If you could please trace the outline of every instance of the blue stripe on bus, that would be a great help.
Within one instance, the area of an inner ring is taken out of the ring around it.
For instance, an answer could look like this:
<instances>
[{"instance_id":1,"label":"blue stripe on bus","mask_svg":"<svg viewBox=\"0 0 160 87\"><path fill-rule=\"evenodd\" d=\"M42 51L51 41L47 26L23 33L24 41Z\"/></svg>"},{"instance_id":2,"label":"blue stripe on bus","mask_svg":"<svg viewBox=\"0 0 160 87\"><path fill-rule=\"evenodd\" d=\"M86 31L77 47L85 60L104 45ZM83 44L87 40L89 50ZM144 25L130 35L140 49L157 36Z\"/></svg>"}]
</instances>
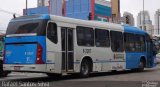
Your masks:
<instances>
[{"instance_id":1,"label":"blue stripe on bus","mask_svg":"<svg viewBox=\"0 0 160 87\"><path fill-rule=\"evenodd\" d=\"M74 64L80 64L80 62L74 62Z\"/></svg>"},{"instance_id":2,"label":"blue stripe on bus","mask_svg":"<svg viewBox=\"0 0 160 87\"><path fill-rule=\"evenodd\" d=\"M119 62L127 62L125 61L98 61L96 62L92 62L95 63L106 63ZM74 64L80 64L80 62L74 62ZM55 62L53 63L45 63L48 64L55 64Z\"/></svg>"},{"instance_id":3,"label":"blue stripe on bus","mask_svg":"<svg viewBox=\"0 0 160 87\"><path fill-rule=\"evenodd\" d=\"M48 64L56 64L54 63L45 63Z\"/></svg>"},{"instance_id":4,"label":"blue stripe on bus","mask_svg":"<svg viewBox=\"0 0 160 87\"><path fill-rule=\"evenodd\" d=\"M127 62L125 61L96 61L92 63L108 63L111 62L109 63L114 62Z\"/></svg>"},{"instance_id":5,"label":"blue stripe on bus","mask_svg":"<svg viewBox=\"0 0 160 87\"><path fill-rule=\"evenodd\" d=\"M74 62L74 64L80 64L80 62ZM55 64L55 62L53 63L45 63L48 64Z\"/></svg>"},{"instance_id":6,"label":"blue stripe on bus","mask_svg":"<svg viewBox=\"0 0 160 87\"><path fill-rule=\"evenodd\" d=\"M105 63L118 62L127 62L125 61L96 61L92 63ZM79 64L81 62L74 62L74 64Z\"/></svg>"}]
</instances>

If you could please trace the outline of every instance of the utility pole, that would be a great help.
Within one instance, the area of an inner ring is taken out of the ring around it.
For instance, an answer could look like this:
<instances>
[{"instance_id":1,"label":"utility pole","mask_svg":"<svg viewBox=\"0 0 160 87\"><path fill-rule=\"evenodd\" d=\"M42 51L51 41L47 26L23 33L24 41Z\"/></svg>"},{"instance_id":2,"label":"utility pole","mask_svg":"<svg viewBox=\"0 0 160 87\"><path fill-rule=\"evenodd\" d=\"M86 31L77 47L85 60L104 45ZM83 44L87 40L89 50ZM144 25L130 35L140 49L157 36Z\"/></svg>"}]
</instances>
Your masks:
<instances>
[{"instance_id":1,"label":"utility pole","mask_svg":"<svg viewBox=\"0 0 160 87\"><path fill-rule=\"evenodd\" d=\"M26 15L28 15L28 1L26 0Z\"/></svg>"},{"instance_id":2,"label":"utility pole","mask_svg":"<svg viewBox=\"0 0 160 87\"><path fill-rule=\"evenodd\" d=\"M144 0L143 1L143 23L142 21L143 24L142 29L145 30L146 30L145 27L145 19L144 6Z\"/></svg>"},{"instance_id":3,"label":"utility pole","mask_svg":"<svg viewBox=\"0 0 160 87\"><path fill-rule=\"evenodd\" d=\"M160 28L159 27L160 27L159 22L160 22L159 19L160 14L159 13L159 9L158 12L158 18L157 16L158 21L158 29L157 27L158 31L158 36L160 34L159 31Z\"/></svg>"}]
</instances>

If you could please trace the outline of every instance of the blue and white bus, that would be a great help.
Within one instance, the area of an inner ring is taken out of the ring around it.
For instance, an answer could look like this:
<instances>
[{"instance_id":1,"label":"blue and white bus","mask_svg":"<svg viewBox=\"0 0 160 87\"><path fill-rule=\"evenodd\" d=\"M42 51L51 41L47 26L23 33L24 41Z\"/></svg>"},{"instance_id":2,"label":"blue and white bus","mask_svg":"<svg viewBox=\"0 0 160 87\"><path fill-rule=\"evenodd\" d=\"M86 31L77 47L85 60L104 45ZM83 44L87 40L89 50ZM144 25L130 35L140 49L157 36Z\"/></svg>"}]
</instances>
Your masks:
<instances>
[{"instance_id":1,"label":"blue and white bus","mask_svg":"<svg viewBox=\"0 0 160 87\"><path fill-rule=\"evenodd\" d=\"M6 33L5 44L4 67L2 68L6 71L31 72L35 72L46 73L50 76L57 74L65 74L80 73L81 76L85 77L94 72L108 72L114 70L120 71L123 70L138 70L142 71L145 68L150 68L154 66L154 63L152 41L149 35L145 32L135 27L127 26L116 24L103 22L91 21L82 20L52 15L31 15L29 16L24 16L13 19L10 22Z\"/></svg>"}]
</instances>

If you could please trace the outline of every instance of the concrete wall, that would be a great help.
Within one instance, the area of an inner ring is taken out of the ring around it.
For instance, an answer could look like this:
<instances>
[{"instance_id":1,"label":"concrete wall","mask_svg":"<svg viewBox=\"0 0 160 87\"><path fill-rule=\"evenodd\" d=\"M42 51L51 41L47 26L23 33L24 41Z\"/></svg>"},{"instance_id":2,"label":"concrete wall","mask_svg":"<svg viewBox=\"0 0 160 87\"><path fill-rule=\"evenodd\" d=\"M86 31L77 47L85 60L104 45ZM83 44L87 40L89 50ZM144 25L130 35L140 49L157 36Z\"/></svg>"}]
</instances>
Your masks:
<instances>
[{"instance_id":1,"label":"concrete wall","mask_svg":"<svg viewBox=\"0 0 160 87\"><path fill-rule=\"evenodd\" d=\"M121 16L120 13L120 0L111 0L112 12L112 22L118 23L118 21L119 21Z\"/></svg>"}]
</instances>

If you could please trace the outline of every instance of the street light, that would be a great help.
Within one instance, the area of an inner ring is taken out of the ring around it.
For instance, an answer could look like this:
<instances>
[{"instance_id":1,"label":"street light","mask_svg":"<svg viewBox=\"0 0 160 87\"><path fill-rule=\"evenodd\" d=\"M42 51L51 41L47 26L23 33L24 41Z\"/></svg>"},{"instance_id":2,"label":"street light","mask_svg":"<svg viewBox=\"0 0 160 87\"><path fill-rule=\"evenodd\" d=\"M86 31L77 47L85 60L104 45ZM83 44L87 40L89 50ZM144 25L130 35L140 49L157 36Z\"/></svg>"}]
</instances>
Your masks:
<instances>
[{"instance_id":1,"label":"street light","mask_svg":"<svg viewBox=\"0 0 160 87\"><path fill-rule=\"evenodd\" d=\"M28 10L28 1L26 0L26 15L29 13L27 12Z\"/></svg>"},{"instance_id":2,"label":"street light","mask_svg":"<svg viewBox=\"0 0 160 87\"><path fill-rule=\"evenodd\" d=\"M158 19L157 17L158 21L158 36L160 33L160 12L158 10Z\"/></svg>"}]
</instances>

